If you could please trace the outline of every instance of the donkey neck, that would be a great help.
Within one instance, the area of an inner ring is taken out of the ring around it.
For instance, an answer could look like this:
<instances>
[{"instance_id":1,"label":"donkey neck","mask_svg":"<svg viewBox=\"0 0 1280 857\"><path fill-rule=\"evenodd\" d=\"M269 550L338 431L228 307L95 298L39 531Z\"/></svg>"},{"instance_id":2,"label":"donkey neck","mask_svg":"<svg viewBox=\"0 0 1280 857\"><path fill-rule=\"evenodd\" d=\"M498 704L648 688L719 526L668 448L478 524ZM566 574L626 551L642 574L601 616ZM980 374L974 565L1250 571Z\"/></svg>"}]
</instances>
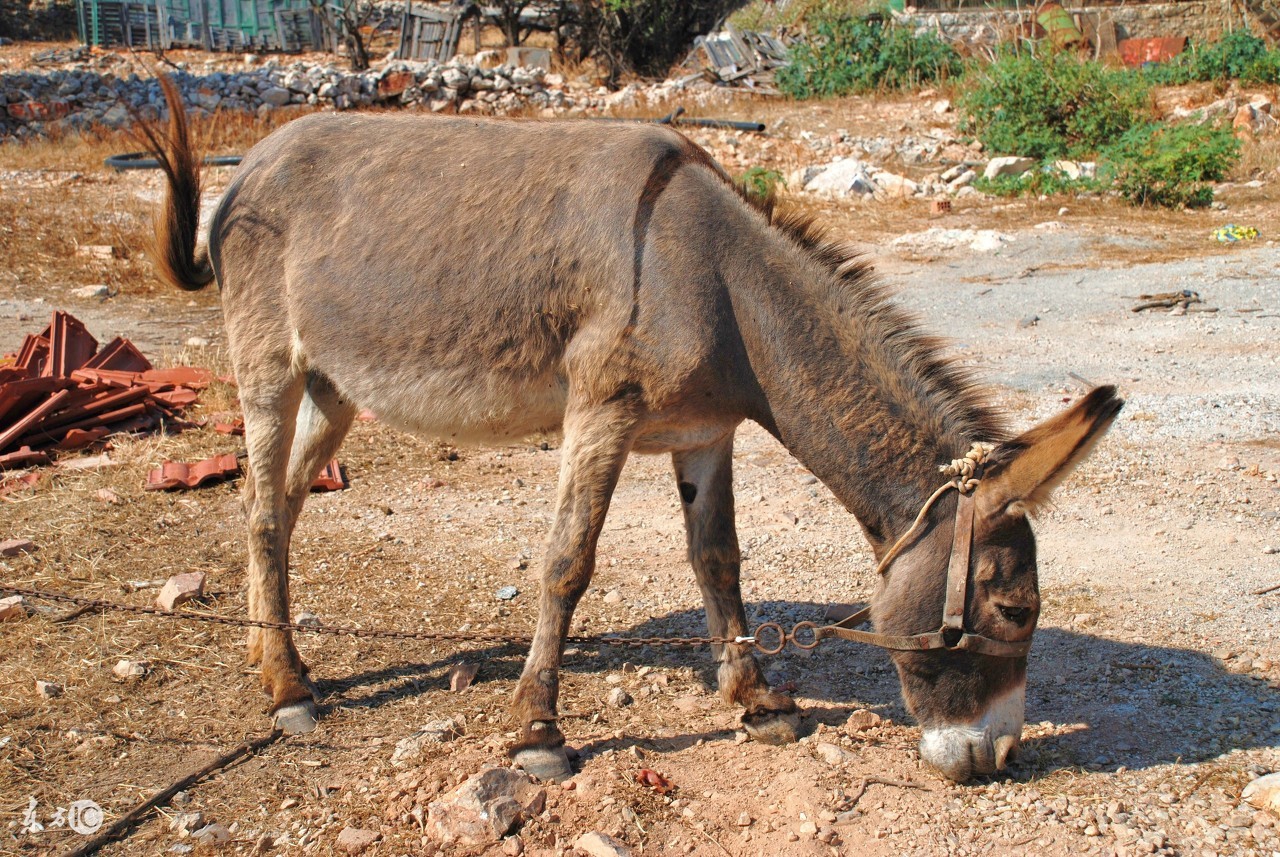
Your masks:
<instances>
[{"instance_id":1,"label":"donkey neck","mask_svg":"<svg viewBox=\"0 0 1280 857\"><path fill-rule=\"evenodd\" d=\"M832 261L800 248L774 244L748 265L737 263L731 287L747 354L764 400L757 419L818 477L859 521L878 556L909 527L925 499L943 482L937 466L963 454L973 440L994 440L1001 433L994 416L979 405L967 380L938 355L938 345L918 333L908 317L887 302L886 294L860 266L841 276Z\"/></svg>"}]
</instances>

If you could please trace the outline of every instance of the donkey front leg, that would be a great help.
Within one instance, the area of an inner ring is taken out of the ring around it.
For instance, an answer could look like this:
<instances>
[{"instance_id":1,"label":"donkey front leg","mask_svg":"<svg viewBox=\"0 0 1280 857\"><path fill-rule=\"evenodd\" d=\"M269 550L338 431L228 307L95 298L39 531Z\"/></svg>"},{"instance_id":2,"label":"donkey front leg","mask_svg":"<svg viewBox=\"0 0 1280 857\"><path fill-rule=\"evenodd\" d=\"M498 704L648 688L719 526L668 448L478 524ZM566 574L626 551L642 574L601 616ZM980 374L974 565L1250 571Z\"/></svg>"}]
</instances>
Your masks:
<instances>
[{"instance_id":1,"label":"donkey front leg","mask_svg":"<svg viewBox=\"0 0 1280 857\"><path fill-rule=\"evenodd\" d=\"M589 408L571 407L565 421L556 515L548 543L541 588L538 621L531 649L513 699L513 713L521 725L521 735L510 754L525 770L543 780L559 782L573 775L557 720L558 672L573 612L594 571L596 547L613 491L634 438L636 421L632 406L624 400Z\"/></svg>"},{"instance_id":2,"label":"donkey front leg","mask_svg":"<svg viewBox=\"0 0 1280 857\"><path fill-rule=\"evenodd\" d=\"M734 637L748 634L740 587L740 555L735 526L732 486L732 462L733 432L704 449L672 454L685 519L690 560L703 596L711 636ZM745 709L741 722L753 739L769 744L783 744L798 740L799 716L794 701L787 695L771 692L748 645L715 645L712 652L719 663L717 678L721 695L728 702L741 704Z\"/></svg>"}]
</instances>

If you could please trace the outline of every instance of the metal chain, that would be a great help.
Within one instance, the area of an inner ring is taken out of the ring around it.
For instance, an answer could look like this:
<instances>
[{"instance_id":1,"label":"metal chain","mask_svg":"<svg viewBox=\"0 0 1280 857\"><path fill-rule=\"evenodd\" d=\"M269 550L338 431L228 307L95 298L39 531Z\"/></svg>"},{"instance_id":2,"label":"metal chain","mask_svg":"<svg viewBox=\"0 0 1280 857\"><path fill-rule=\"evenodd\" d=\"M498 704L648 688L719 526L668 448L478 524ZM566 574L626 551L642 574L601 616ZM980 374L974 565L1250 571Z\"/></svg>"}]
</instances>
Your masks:
<instances>
[{"instance_id":1,"label":"metal chain","mask_svg":"<svg viewBox=\"0 0 1280 857\"><path fill-rule=\"evenodd\" d=\"M90 610L101 610L238 627L249 627L364 638L456 642L508 643L529 646L532 642L532 637L483 633L403 631L265 621L186 611L170 611L162 608L126 604L100 599L93 599L62 593L0 585L0 594L16 595L49 601L69 603ZM570 635L565 638L567 643L594 644L639 648L647 646L699 646L721 644L755 644L755 636L729 637L624 637L605 635Z\"/></svg>"}]
</instances>

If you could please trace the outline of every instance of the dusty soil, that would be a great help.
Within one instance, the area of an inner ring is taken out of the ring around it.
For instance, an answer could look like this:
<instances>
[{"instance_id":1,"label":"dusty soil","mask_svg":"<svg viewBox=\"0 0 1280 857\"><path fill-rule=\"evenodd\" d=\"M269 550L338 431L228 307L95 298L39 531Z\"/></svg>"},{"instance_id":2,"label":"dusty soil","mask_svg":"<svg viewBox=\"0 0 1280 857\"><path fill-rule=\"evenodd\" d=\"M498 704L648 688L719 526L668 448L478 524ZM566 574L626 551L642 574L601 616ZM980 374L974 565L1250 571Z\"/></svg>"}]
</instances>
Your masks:
<instances>
[{"instance_id":1,"label":"dusty soil","mask_svg":"<svg viewBox=\"0 0 1280 857\"><path fill-rule=\"evenodd\" d=\"M1038 525L1044 610L1031 657L1024 752L1005 774L957 787L924 767L885 654L843 643L766 659L769 681L793 689L811 735L783 749L750 743L715 695L706 651L569 649L562 687L564 728L581 759L574 790L553 788L546 810L518 833L527 854L563 854L584 831L603 830L647 854L1280 854L1280 821L1239 803L1240 788L1256 774L1280 769L1280 593L1250 594L1280 582L1280 386L1274 201L1271 176L1262 188L1225 190L1229 211L1147 214L1110 200L968 201L936 220L916 205L799 199L868 252L887 281L991 386L991 398L1025 426L1081 392L1077 378L1118 383L1130 403L1096 455L1064 486ZM194 787L104 854L160 854L190 843L168 828L174 812L196 810L232 829L234 853L330 854L344 826L376 830L382 838L367 854L417 854L428 848L414 810L485 764L499 763L514 728L504 711L522 662L519 648L395 643L318 636L299 639L324 696L322 729L278 743ZM58 607L0 630L0 854L55 853L81 841L65 828L23 832L24 813L34 798L42 823L75 800L93 799L110 819L212 757L269 728L255 673L243 666L240 631L104 613L55 624ZM293 542L293 607L334 625L528 634L559 459L554 437L502 449L455 449L360 421L341 452L350 488L311 499ZM0 352L11 350L55 308L72 309L102 341L123 333L159 360L227 368L216 291L177 295L157 288L141 248L159 184L154 174L111 174L97 167L103 152L131 147L115 139L10 150L0 188ZM201 430L113 443L110 466L57 470L34 491L3 497L0 536L32 538L39 552L0 561L2 580L145 605L156 591L135 585L197 568L209 574L208 612L243 616L244 539L235 484L170 495L142 491L149 466L236 449L236 440ZM859 603L872 592L873 562L855 524L825 489L760 429L745 426L738 439L736 480L746 595L755 621L818 620L832 603ZM629 462L600 545L599 572L576 617L582 633L691 634L704 628L668 461L641 457ZM721 109L787 120L769 137L701 135L733 170L753 162L786 171L815 158L798 134L825 124L870 134L928 120L919 103L851 100L810 107L745 104ZM466 733L405 768L390 764L395 745L427 720L462 716ZM1010 238L991 254L891 241L932 227L996 229ZM1134 295L1195 288L1217 313L1130 313ZM1229 219L1264 231L1255 244L1220 247L1207 234ZM219 383L204 394L198 418L233 411L235 388ZM480 665L474 686L450 693L445 672L463 661ZM666 797L633 782L638 768L656 769L677 787ZM110 671L121 657L152 663L148 676L125 684ZM76 244L114 244L125 252L116 261L77 256ZM83 302L68 290L97 282L112 286L108 301ZM861 708L883 719L865 731L845 724ZM36 680L61 683L61 698L39 698ZM635 699L625 708L605 703L619 684ZM495 598L507 584L520 590L512 602ZM209 172L215 194L227 172Z\"/></svg>"}]
</instances>

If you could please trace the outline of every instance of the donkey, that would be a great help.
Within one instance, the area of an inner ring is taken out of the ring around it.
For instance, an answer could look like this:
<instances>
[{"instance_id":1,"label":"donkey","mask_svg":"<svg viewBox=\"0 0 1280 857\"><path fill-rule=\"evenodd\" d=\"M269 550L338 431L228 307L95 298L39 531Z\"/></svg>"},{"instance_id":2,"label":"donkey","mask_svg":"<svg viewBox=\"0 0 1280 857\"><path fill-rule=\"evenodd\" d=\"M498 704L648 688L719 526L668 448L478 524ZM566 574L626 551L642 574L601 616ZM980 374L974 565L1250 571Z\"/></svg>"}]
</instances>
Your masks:
<instances>
[{"instance_id":1,"label":"donkey","mask_svg":"<svg viewBox=\"0 0 1280 857\"><path fill-rule=\"evenodd\" d=\"M593 574L596 546L619 474L629 453L670 453L687 529L688 551L714 637L746 636L732 490L732 439L744 419L760 424L822 481L857 519L876 556L896 555L874 594L872 619L878 631L903 635L935 630L943 606L957 495L920 508L941 480L937 467L982 440L995 444L977 489L963 626L996 641L1029 641L1040 614L1034 542L1028 517L1092 448L1123 405L1111 387L1098 388L1063 413L1013 438L986 402L990 396L944 359L850 253L827 243L812 222L747 198L703 150L670 128L585 122L494 121L439 116L316 114L293 121L252 147L209 222L207 249L197 252L200 174L177 88L164 81L171 117L167 140L149 132L169 185L156 232L159 274L171 284L194 291L217 279L244 416L250 468L244 491L248 528L248 610L254 620L287 622L289 539L314 475L336 452L360 407L399 429L460 442L512 442L537 432L563 431L555 520L548 537L535 636L512 703L521 731L510 752L527 771L550 781L573 775L557 718L558 672L571 616ZM946 650L892 652L907 706L923 726L922 757L956 781L1003 767L1022 734L1026 658ZM721 697L740 706L747 733L768 744L796 741L800 720L792 698L770 690L748 644L714 646ZM288 630L251 631L248 646L280 729L297 734L316 728L315 698Z\"/></svg>"}]
</instances>

